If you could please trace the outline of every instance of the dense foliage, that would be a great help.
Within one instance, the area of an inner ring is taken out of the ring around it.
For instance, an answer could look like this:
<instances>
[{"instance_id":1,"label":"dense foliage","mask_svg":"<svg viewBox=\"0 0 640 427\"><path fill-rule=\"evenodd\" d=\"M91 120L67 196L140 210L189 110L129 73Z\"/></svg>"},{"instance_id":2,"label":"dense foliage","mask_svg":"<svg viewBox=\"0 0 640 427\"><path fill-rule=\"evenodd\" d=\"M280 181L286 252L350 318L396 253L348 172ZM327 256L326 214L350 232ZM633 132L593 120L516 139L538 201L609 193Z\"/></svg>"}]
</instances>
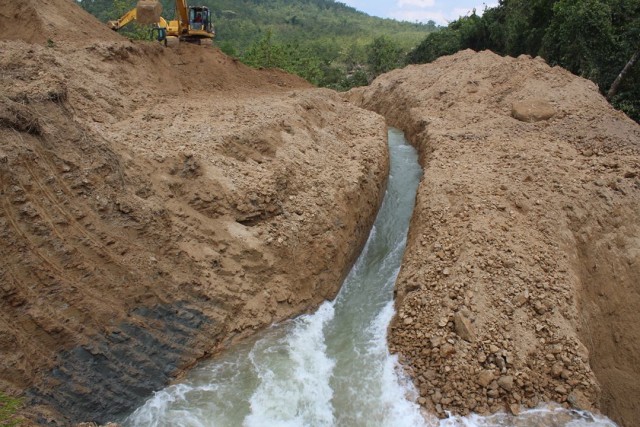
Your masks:
<instances>
[{"instance_id":1,"label":"dense foliage","mask_svg":"<svg viewBox=\"0 0 640 427\"><path fill-rule=\"evenodd\" d=\"M497 7L486 9L481 17L475 14L458 19L442 30L427 37L420 45L410 52L407 58L409 63L428 63L440 56L468 48L476 50L489 49L500 54L515 56L526 54L543 57L552 65L559 65L596 83L604 94L608 93L613 83L632 58L637 58L640 51L640 0L501 0ZM640 64L628 67L616 93L609 94L611 102L635 120L640 122Z\"/></svg>"},{"instance_id":2,"label":"dense foliage","mask_svg":"<svg viewBox=\"0 0 640 427\"><path fill-rule=\"evenodd\" d=\"M405 22L371 17L339 2L326 0L191 0L192 5L207 5L213 12L216 31L216 43L225 53L240 58L243 62L256 67L278 67L299 75L317 85L343 89L365 84L379 74L404 64L405 54L419 44L428 33L438 29L433 21L426 24ZM135 6L136 0L80 0L80 4L87 10L102 20L116 19ZM128 28L130 38L144 38L149 32L130 24ZM162 0L165 18L173 17L174 1Z\"/></svg>"}]
</instances>

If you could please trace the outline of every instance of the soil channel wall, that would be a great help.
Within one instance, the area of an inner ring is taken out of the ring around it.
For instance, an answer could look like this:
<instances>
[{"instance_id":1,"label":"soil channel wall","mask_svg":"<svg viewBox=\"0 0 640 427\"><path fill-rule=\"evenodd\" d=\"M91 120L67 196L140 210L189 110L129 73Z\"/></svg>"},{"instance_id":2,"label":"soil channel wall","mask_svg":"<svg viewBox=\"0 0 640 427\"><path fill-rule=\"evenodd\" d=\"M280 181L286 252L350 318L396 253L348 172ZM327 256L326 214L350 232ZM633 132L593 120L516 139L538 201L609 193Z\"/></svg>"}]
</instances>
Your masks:
<instances>
[{"instance_id":1,"label":"soil channel wall","mask_svg":"<svg viewBox=\"0 0 640 427\"><path fill-rule=\"evenodd\" d=\"M444 417L446 410L463 415L473 412L484 414L506 409L514 413L547 402L558 402L567 407L600 410L624 426L632 426L640 416L639 328L640 238L640 178L640 127L621 113L614 111L591 83L531 57L503 58L491 53L465 51L427 65L411 66L383 75L366 88L352 90L345 98L386 117L389 124L405 130L408 139L418 148L425 174L419 189L406 252L397 284L397 316L391 327L389 342L413 376L423 407ZM534 108L519 114L520 105Z\"/></svg>"}]
</instances>

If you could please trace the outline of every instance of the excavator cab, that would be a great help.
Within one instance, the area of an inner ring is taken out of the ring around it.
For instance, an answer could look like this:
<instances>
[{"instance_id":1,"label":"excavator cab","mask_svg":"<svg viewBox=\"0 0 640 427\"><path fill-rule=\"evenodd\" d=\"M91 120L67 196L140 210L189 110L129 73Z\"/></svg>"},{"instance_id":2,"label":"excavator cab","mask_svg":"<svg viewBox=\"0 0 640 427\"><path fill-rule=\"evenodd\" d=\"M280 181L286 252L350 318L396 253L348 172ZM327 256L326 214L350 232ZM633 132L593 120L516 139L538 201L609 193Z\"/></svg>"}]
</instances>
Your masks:
<instances>
[{"instance_id":1,"label":"excavator cab","mask_svg":"<svg viewBox=\"0 0 640 427\"><path fill-rule=\"evenodd\" d=\"M204 31L207 33L212 33L212 23L210 11L207 6L189 6L189 25L192 30L199 31Z\"/></svg>"}]
</instances>

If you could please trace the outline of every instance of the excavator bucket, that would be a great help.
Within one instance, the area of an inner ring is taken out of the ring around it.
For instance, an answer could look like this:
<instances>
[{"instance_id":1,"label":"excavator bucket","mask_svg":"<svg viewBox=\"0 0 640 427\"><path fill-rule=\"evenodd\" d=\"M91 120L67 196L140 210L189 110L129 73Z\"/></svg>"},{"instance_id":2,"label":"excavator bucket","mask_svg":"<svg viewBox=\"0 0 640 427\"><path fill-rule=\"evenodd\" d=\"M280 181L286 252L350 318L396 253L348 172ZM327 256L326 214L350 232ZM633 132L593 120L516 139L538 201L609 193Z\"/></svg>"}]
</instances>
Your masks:
<instances>
[{"instance_id":1,"label":"excavator bucket","mask_svg":"<svg viewBox=\"0 0 640 427\"><path fill-rule=\"evenodd\" d=\"M155 0L139 0L136 7L136 21L140 24L146 25L150 25L158 22L161 16L162 10L162 6L160 2Z\"/></svg>"}]
</instances>

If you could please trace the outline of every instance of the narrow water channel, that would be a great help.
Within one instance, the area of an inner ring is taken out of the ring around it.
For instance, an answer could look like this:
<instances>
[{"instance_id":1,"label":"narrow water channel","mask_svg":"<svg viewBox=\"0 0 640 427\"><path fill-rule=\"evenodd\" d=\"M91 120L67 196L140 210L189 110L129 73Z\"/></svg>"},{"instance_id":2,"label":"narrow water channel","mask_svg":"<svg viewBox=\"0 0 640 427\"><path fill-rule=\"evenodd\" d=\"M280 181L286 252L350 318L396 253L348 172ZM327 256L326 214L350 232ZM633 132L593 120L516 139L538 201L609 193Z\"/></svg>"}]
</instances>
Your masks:
<instances>
[{"instance_id":1,"label":"narrow water channel","mask_svg":"<svg viewBox=\"0 0 640 427\"><path fill-rule=\"evenodd\" d=\"M336 300L322 304L316 313L304 316L273 326L256 337L196 368L181 382L158 392L124 421L125 426L181 426L262 427L343 426L347 427L370 426L411 427L436 425L449 426L611 426L615 425L587 414L547 408L529 412L517 419L505 416L456 418L443 421L424 419L415 400L415 391L403 375L395 357L389 354L386 341L387 327L393 316L393 291L404 250L409 222L413 210L416 191L422 173L415 149L407 144L402 133L395 129L389 129L389 144L391 166L386 195L364 250L346 279Z\"/></svg>"}]
</instances>

